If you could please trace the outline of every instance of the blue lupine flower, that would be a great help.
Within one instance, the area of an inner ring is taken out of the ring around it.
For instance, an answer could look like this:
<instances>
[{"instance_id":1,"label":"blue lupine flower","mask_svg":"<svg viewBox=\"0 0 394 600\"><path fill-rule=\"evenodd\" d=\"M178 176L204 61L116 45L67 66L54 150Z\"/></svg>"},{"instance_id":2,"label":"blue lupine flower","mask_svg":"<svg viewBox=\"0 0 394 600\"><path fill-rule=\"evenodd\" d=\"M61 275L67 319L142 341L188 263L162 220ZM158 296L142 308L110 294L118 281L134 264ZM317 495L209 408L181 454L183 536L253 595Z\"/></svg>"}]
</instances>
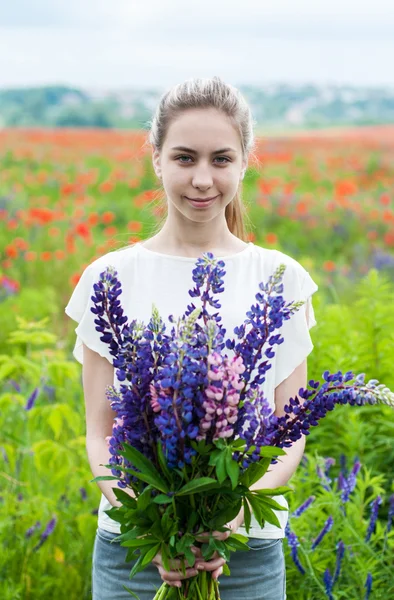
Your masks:
<instances>
[{"instance_id":1,"label":"blue lupine flower","mask_svg":"<svg viewBox=\"0 0 394 600\"><path fill-rule=\"evenodd\" d=\"M25 409L27 411L31 410L38 395L39 390L38 386L33 392L28 399L26 404Z\"/></svg>"},{"instance_id":2,"label":"blue lupine flower","mask_svg":"<svg viewBox=\"0 0 394 600\"><path fill-rule=\"evenodd\" d=\"M392 526L392 522L394 515L394 494L390 495L389 504L388 519L385 532L386 536L390 531Z\"/></svg>"},{"instance_id":3,"label":"blue lupine flower","mask_svg":"<svg viewBox=\"0 0 394 600\"><path fill-rule=\"evenodd\" d=\"M309 498L294 511L291 516L296 518L298 517L306 511L308 507L312 504L315 499L315 496L311 495Z\"/></svg>"},{"instance_id":4,"label":"blue lupine flower","mask_svg":"<svg viewBox=\"0 0 394 600\"><path fill-rule=\"evenodd\" d=\"M377 519L379 507L381 505L382 501L381 497L377 496L375 500L370 503L371 509L371 513L370 520L365 539L366 543L367 542L369 541L374 530Z\"/></svg>"},{"instance_id":5,"label":"blue lupine flower","mask_svg":"<svg viewBox=\"0 0 394 600\"><path fill-rule=\"evenodd\" d=\"M347 475L347 458L345 454L343 453L341 453L340 458L340 467L344 477L348 476Z\"/></svg>"},{"instance_id":6,"label":"blue lupine flower","mask_svg":"<svg viewBox=\"0 0 394 600\"><path fill-rule=\"evenodd\" d=\"M86 500L87 498L87 494L85 488L81 487L79 490L81 495L82 500Z\"/></svg>"},{"instance_id":7,"label":"blue lupine flower","mask_svg":"<svg viewBox=\"0 0 394 600\"><path fill-rule=\"evenodd\" d=\"M340 540L337 544L336 566L335 571L333 577L333 585L334 585L338 578L340 573L341 565L345 550L345 546L342 540Z\"/></svg>"},{"instance_id":8,"label":"blue lupine flower","mask_svg":"<svg viewBox=\"0 0 394 600\"><path fill-rule=\"evenodd\" d=\"M9 380L12 385L17 392L20 393L21 391L20 385L14 380Z\"/></svg>"},{"instance_id":9,"label":"blue lupine flower","mask_svg":"<svg viewBox=\"0 0 394 600\"><path fill-rule=\"evenodd\" d=\"M48 523L43 533L41 534L40 539L38 543L33 549L33 551L37 551L51 534L53 531L57 522L56 516L55 518L54 516Z\"/></svg>"},{"instance_id":10,"label":"blue lupine flower","mask_svg":"<svg viewBox=\"0 0 394 600\"><path fill-rule=\"evenodd\" d=\"M329 568L327 568L324 574L323 579L325 586L325 588L326 594L329 600L333 600L332 591L333 582L332 579Z\"/></svg>"},{"instance_id":11,"label":"blue lupine flower","mask_svg":"<svg viewBox=\"0 0 394 600\"><path fill-rule=\"evenodd\" d=\"M364 587L366 588L366 592L364 598L364 600L368 600L371 592L372 586L372 577L371 573L368 573Z\"/></svg>"},{"instance_id":12,"label":"blue lupine flower","mask_svg":"<svg viewBox=\"0 0 394 600\"><path fill-rule=\"evenodd\" d=\"M317 465L316 470L316 472L321 482L322 487L327 490L331 490L329 484L331 483L331 479L327 476L326 472L320 467L322 466Z\"/></svg>"},{"instance_id":13,"label":"blue lupine flower","mask_svg":"<svg viewBox=\"0 0 394 600\"><path fill-rule=\"evenodd\" d=\"M33 535L35 531L41 527L41 523L40 521L36 521L36 523L29 528L26 532L25 534L25 538L29 538Z\"/></svg>"},{"instance_id":14,"label":"blue lupine flower","mask_svg":"<svg viewBox=\"0 0 394 600\"><path fill-rule=\"evenodd\" d=\"M331 515L326 521L324 526L319 534L313 542L311 548L313 550L319 545L326 534L331 530L333 523L333 518Z\"/></svg>"},{"instance_id":15,"label":"blue lupine flower","mask_svg":"<svg viewBox=\"0 0 394 600\"><path fill-rule=\"evenodd\" d=\"M106 394L117 416L108 443L113 475L119 478L118 487L125 487L135 480L131 475L122 471L120 467L136 468L121 456L123 444L130 444L150 459L155 461L156 443L160 440L168 466L181 468L190 462L195 451L190 443L198 437L202 420L208 421L207 389L211 385L211 393L222 386L222 378L210 382L208 375L207 356L221 353L224 348L234 352L245 368L239 393L238 418L230 427L221 420L221 431L227 435L231 429L246 442L246 451L236 453L242 469L259 459L261 446L289 447L303 435L309 435L309 429L338 404L360 405L379 401L394 405L393 394L387 389L376 388L377 379L364 383L365 373L358 375L353 386L345 385L356 376L351 372L323 373L324 382L309 380L310 390L301 388L295 398L290 398L283 417L276 417L260 389L274 356L273 347L285 341L276 331L303 305L305 301L284 303L282 278L286 265L281 265L266 284L262 283L244 323L233 330L238 342L230 338L226 339L219 312L210 315L208 306L218 309L221 305L213 295L223 293L224 261L217 261L211 252L198 259L192 275L195 286L188 294L193 298L200 298L201 309L192 303L168 336L164 323L155 308L147 326L135 320L128 323L118 298L122 291L116 270L112 267L101 273L99 282L94 285L93 306L91 310L97 317L94 322L103 342L109 345L120 389L108 386ZM327 478L332 459L326 459L324 473ZM341 480L342 489L352 487L353 483ZM169 316L170 323L175 323L174 315ZM254 445L253 454L245 454Z\"/></svg>"},{"instance_id":16,"label":"blue lupine flower","mask_svg":"<svg viewBox=\"0 0 394 600\"><path fill-rule=\"evenodd\" d=\"M291 552L291 556L295 565L301 574L305 574L305 570L301 564L298 557L298 551L297 549L300 544L298 539L295 533L290 530L288 521L285 528L285 534L289 544Z\"/></svg>"},{"instance_id":17,"label":"blue lupine flower","mask_svg":"<svg viewBox=\"0 0 394 600\"><path fill-rule=\"evenodd\" d=\"M341 476L341 489L342 491L341 498L343 502L347 502L349 499L351 493L354 489L356 485L356 477L361 467L361 463L356 460L353 466L352 470L349 475L346 479Z\"/></svg>"}]
</instances>

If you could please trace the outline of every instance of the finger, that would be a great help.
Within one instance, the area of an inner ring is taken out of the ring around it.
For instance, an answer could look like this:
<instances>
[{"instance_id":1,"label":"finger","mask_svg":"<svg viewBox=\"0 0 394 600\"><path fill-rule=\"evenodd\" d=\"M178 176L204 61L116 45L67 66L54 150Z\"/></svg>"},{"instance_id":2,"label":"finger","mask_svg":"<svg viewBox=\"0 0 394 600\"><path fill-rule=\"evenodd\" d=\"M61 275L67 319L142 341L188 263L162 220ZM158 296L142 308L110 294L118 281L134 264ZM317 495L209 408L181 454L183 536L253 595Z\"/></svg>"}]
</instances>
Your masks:
<instances>
[{"instance_id":1,"label":"finger","mask_svg":"<svg viewBox=\"0 0 394 600\"><path fill-rule=\"evenodd\" d=\"M200 571L201 570L214 571L219 568L223 566L226 562L223 558L220 557L209 561L201 562L197 565L197 569Z\"/></svg>"},{"instance_id":2,"label":"finger","mask_svg":"<svg viewBox=\"0 0 394 600\"><path fill-rule=\"evenodd\" d=\"M212 578L214 579L218 579L219 577L223 572L223 567L221 567L212 572Z\"/></svg>"},{"instance_id":3,"label":"finger","mask_svg":"<svg viewBox=\"0 0 394 600\"><path fill-rule=\"evenodd\" d=\"M211 535L216 539L220 540L224 540L228 538L231 534L232 532L233 531L229 530L224 532L214 531L212 533L208 532L203 532L197 536L196 535L196 540L198 541L205 542L209 541Z\"/></svg>"},{"instance_id":4,"label":"finger","mask_svg":"<svg viewBox=\"0 0 394 600\"><path fill-rule=\"evenodd\" d=\"M160 574L163 579L165 578L168 582L172 582L173 583L179 581L196 576L198 574L198 570L196 568L192 568L186 569L185 574L183 572L174 570L167 571L160 565L158 569Z\"/></svg>"}]
</instances>

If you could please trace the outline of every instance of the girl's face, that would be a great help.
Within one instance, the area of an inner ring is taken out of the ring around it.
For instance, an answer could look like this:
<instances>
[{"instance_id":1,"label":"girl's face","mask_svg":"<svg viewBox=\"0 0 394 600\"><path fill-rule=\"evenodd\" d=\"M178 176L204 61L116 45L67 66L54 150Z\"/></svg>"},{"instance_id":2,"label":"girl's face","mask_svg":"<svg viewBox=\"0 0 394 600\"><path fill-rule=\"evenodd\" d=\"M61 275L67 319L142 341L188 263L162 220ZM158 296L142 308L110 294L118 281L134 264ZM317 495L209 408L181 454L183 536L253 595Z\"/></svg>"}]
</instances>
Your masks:
<instances>
[{"instance_id":1,"label":"girl's face","mask_svg":"<svg viewBox=\"0 0 394 600\"><path fill-rule=\"evenodd\" d=\"M169 214L174 210L178 211L187 219L202 222L212 219L224 212L225 208L234 198L248 162L243 160L241 144L238 133L226 115L213 108L191 109L183 113L170 124L161 153L155 149L153 153L153 164L157 176L162 178L163 186L167 197ZM215 199L207 204L196 201L210 198Z\"/></svg>"}]
</instances>

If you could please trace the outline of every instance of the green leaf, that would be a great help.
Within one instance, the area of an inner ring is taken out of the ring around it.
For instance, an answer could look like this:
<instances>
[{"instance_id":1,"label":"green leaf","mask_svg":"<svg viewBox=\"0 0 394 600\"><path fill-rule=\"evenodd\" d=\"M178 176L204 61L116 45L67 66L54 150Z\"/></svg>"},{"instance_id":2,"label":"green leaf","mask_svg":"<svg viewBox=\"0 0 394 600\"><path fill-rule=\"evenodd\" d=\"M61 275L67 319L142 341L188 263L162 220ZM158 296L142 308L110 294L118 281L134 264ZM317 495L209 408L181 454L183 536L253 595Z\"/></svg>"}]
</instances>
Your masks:
<instances>
[{"instance_id":1,"label":"green leaf","mask_svg":"<svg viewBox=\"0 0 394 600\"><path fill-rule=\"evenodd\" d=\"M129 588L127 586L123 585L123 588L132 595L132 596L138 600L140 600L140 597L134 592Z\"/></svg>"},{"instance_id":2,"label":"green leaf","mask_svg":"<svg viewBox=\"0 0 394 600\"><path fill-rule=\"evenodd\" d=\"M148 507L151 502L151 494L152 490L151 486L149 486L145 488L145 489L139 496L137 500L137 504L138 510L143 511L145 511Z\"/></svg>"},{"instance_id":3,"label":"green leaf","mask_svg":"<svg viewBox=\"0 0 394 600\"><path fill-rule=\"evenodd\" d=\"M226 542L230 547L234 551L238 550L242 551L246 551L250 550L249 546L245 543L238 540L230 536L226 541Z\"/></svg>"},{"instance_id":4,"label":"green leaf","mask_svg":"<svg viewBox=\"0 0 394 600\"><path fill-rule=\"evenodd\" d=\"M227 563L226 562L223 566L223 575L227 576L231 575L231 572L229 567Z\"/></svg>"},{"instance_id":5,"label":"green leaf","mask_svg":"<svg viewBox=\"0 0 394 600\"><path fill-rule=\"evenodd\" d=\"M98 476L88 482L94 482L106 480L119 480L119 478L114 476Z\"/></svg>"},{"instance_id":6,"label":"green leaf","mask_svg":"<svg viewBox=\"0 0 394 600\"><path fill-rule=\"evenodd\" d=\"M257 521L261 526L262 524L262 513L258 499L251 494L248 494L247 497L249 503L252 509L254 515Z\"/></svg>"},{"instance_id":7,"label":"green leaf","mask_svg":"<svg viewBox=\"0 0 394 600\"><path fill-rule=\"evenodd\" d=\"M152 544L156 544L157 540L152 537L148 537L150 538L142 538L127 540L121 545L130 548L139 548L147 546L152 546Z\"/></svg>"},{"instance_id":8,"label":"green leaf","mask_svg":"<svg viewBox=\"0 0 394 600\"><path fill-rule=\"evenodd\" d=\"M264 446L260 449L260 453L259 453L261 457L271 457L282 456L287 454L282 448L270 446Z\"/></svg>"},{"instance_id":9,"label":"green leaf","mask_svg":"<svg viewBox=\"0 0 394 600\"><path fill-rule=\"evenodd\" d=\"M246 544L247 543L249 539L248 537L238 533L232 533L230 537L227 539L232 540L236 540L238 541Z\"/></svg>"},{"instance_id":10,"label":"green leaf","mask_svg":"<svg viewBox=\"0 0 394 600\"><path fill-rule=\"evenodd\" d=\"M156 555L159 551L161 546L161 543L157 543L149 550L144 554L141 565L144 566L148 565Z\"/></svg>"},{"instance_id":11,"label":"green leaf","mask_svg":"<svg viewBox=\"0 0 394 600\"><path fill-rule=\"evenodd\" d=\"M188 495L203 491L206 489L210 489L218 484L217 480L209 477L203 477L196 479L192 480L185 484L175 495L180 496Z\"/></svg>"},{"instance_id":12,"label":"green leaf","mask_svg":"<svg viewBox=\"0 0 394 600\"><path fill-rule=\"evenodd\" d=\"M137 506L137 502L135 498L132 497L122 489L114 487L113 490L114 494L116 497L123 505L135 507Z\"/></svg>"},{"instance_id":13,"label":"green leaf","mask_svg":"<svg viewBox=\"0 0 394 600\"><path fill-rule=\"evenodd\" d=\"M243 438L238 438L231 443L231 447L234 448L238 449L241 448L246 445L245 440L241 439Z\"/></svg>"},{"instance_id":14,"label":"green leaf","mask_svg":"<svg viewBox=\"0 0 394 600\"><path fill-rule=\"evenodd\" d=\"M257 462L251 464L243 474L241 478L241 482L245 484L249 488L260 479L261 479L266 472L271 462L271 458L265 458Z\"/></svg>"},{"instance_id":15,"label":"green leaf","mask_svg":"<svg viewBox=\"0 0 394 600\"><path fill-rule=\"evenodd\" d=\"M215 529L224 525L232 520L237 516L241 509L242 505L242 499L238 499L237 502L227 506L219 512L209 521L209 525Z\"/></svg>"},{"instance_id":16,"label":"green leaf","mask_svg":"<svg viewBox=\"0 0 394 600\"><path fill-rule=\"evenodd\" d=\"M247 501L245 497L243 501L244 513L244 522L245 528L248 534L249 534L250 527L251 523L251 514L249 506Z\"/></svg>"},{"instance_id":17,"label":"green leaf","mask_svg":"<svg viewBox=\"0 0 394 600\"><path fill-rule=\"evenodd\" d=\"M160 440L158 440L157 444L157 448L159 463L162 471L169 482L171 482L172 479L170 470L168 467L166 459L163 452L162 445Z\"/></svg>"},{"instance_id":18,"label":"green leaf","mask_svg":"<svg viewBox=\"0 0 394 600\"><path fill-rule=\"evenodd\" d=\"M270 496L281 495L287 492L294 491L294 489L290 487L286 486L282 486L272 489L267 489L253 490L253 492L259 494L257 495L266 496Z\"/></svg>"},{"instance_id":19,"label":"green leaf","mask_svg":"<svg viewBox=\"0 0 394 600\"><path fill-rule=\"evenodd\" d=\"M122 456L128 460L132 465L140 471L140 473L134 473L139 478L150 483L162 492L167 493L169 490L167 483L163 480L151 461L140 452L128 444L123 443L124 450L117 452ZM146 481L148 477L150 481ZM145 476L145 479L141 476Z\"/></svg>"},{"instance_id":20,"label":"green leaf","mask_svg":"<svg viewBox=\"0 0 394 600\"><path fill-rule=\"evenodd\" d=\"M132 569L129 575L129 579L132 579L137 573L142 571L143 569L144 571L144 566L142 566L142 556L139 556Z\"/></svg>"},{"instance_id":21,"label":"green leaf","mask_svg":"<svg viewBox=\"0 0 394 600\"><path fill-rule=\"evenodd\" d=\"M170 569L169 561L168 546L163 542L161 545L161 549L162 563L165 570L169 571Z\"/></svg>"},{"instance_id":22,"label":"green leaf","mask_svg":"<svg viewBox=\"0 0 394 600\"><path fill-rule=\"evenodd\" d=\"M270 507L273 509L281 511L286 511L289 509L286 507L284 507L276 502L276 501L266 496L259 496L260 505L262 506L265 505Z\"/></svg>"},{"instance_id":23,"label":"green leaf","mask_svg":"<svg viewBox=\"0 0 394 600\"><path fill-rule=\"evenodd\" d=\"M274 525L280 529L281 525L277 517L272 510L268 507L262 506L260 503L260 511L263 519L269 523L273 524Z\"/></svg>"},{"instance_id":24,"label":"green leaf","mask_svg":"<svg viewBox=\"0 0 394 600\"><path fill-rule=\"evenodd\" d=\"M222 484L225 480L227 476L226 468L225 465L226 455L225 451L221 451L216 464L216 472L218 479L219 483Z\"/></svg>"},{"instance_id":25,"label":"green leaf","mask_svg":"<svg viewBox=\"0 0 394 600\"><path fill-rule=\"evenodd\" d=\"M149 473L137 472L132 469L128 468L123 468L127 473L131 474L141 481L142 481L151 485L156 489L164 493L168 493L168 487L162 479L153 476ZM117 466L117 468L121 468Z\"/></svg>"},{"instance_id":26,"label":"green leaf","mask_svg":"<svg viewBox=\"0 0 394 600\"><path fill-rule=\"evenodd\" d=\"M238 483L239 475L239 464L233 460L232 455L232 451L229 447L226 454L226 469L227 473L230 478L232 485L232 489L234 490Z\"/></svg>"},{"instance_id":27,"label":"green leaf","mask_svg":"<svg viewBox=\"0 0 394 600\"><path fill-rule=\"evenodd\" d=\"M162 494L160 494L154 498L153 501L154 503L159 504L168 504L172 502L172 500L169 496Z\"/></svg>"}]
</instances>

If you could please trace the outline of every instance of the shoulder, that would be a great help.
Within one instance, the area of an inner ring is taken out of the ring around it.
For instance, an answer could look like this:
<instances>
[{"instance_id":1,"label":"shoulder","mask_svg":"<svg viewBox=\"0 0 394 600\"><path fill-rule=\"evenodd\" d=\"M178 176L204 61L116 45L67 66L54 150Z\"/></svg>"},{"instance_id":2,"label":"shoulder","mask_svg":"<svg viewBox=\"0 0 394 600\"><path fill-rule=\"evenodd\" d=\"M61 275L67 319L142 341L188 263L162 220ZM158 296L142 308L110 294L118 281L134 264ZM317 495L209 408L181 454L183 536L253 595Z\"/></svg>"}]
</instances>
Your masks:
<instances>
[{"instance_id":1,"label":"shoulder","mask_svg":"<svg viewBox=\"0 0 394 600\"><path fill-rule=\"evenodd\" d=\"M121 270L123 266L137 251L137 245L133 245L111 251L99 257L94 260L88 265L87 270L91 273L96 274L105 270L109 266L113 266L117 270Z\"/></svg>"},{"instance_id":2,"label":"shoulder","mask_svg":"<svg viewBox=\"0 0 394 600\"><path fill-rule=\"evenodd\" d=\"M306 269L296 259L285 253L278 250L274 250L276 255L275 260L276 267L279 267L279 265L284 264L286 268L285 270L285 274L288 278L301 280L302 281L308 273Z\"/></svg>"}]
</instances>

